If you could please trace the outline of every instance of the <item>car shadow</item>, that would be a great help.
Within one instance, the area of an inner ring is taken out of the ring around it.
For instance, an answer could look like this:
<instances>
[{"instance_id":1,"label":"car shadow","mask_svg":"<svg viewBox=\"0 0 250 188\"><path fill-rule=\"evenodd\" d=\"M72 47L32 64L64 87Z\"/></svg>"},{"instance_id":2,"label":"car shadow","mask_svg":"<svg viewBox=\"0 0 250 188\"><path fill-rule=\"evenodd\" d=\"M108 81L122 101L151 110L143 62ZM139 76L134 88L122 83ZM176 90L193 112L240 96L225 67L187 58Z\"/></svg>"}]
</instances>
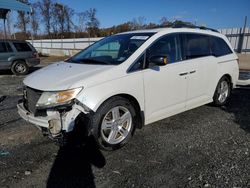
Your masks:
<instances>
[{"instance_id":1,"label":"car shadow","mask_svg":"<svg viewBox=\"0 0 250 188\"><path fill-rule=\"evenodd\" d=\"M99 168L103 168L105 166L106 162L105 158L101 152L98 148L97 144L94 139L95 138L90 137L86 142L85 146L71 147L66 147L60 148L50 172L47 182L47 188L78 187L95 187L94 177L91 166L93 165Z\"/></svg>"},{"instance_id":2,"label":"car shadow","mask_svg":"<svg viewBox=\"0 0 250 188\"><path fill-rule=\"evenodd\" d=\"M13 75L13 73L9 70L0 70L0 75Z\"/></svg>"},{"instance_id":3,"label":"car shadow","mask_svg":"<svg viewBox=\"0 0 250 188\"><path fill-rule=\"evenodd\" d=\"M30 74L44 67L36 66L38 67L31 67L28 74Z\"/></svg>"},{"instance_id":4,"label":"car shadow","mask_svg":"<svg viewBox=\"0 0 250 188\"><path fill-rule=\"evenodd\" d=\"M222 109L225 110L227 112L234 114L235 122L236 123L244 130L249 133L250 133L250 87L246 88L240 88L233 91L231 98L230 97L228 104Z\"/></svg>"},{"instance_id":5,"label":"car shadow","mask_svg":"<svg viewBox=\"0 0 250 188\"><path fill-rule=\"evenodd\" d=\"M9 70L0 70L0 75L4 75L8 76L11 75L15 75ZM32 73L42 68L41 66L36 66L38 67L30 67L29 71L27 75Z\"/></svg>"}]
</instances>

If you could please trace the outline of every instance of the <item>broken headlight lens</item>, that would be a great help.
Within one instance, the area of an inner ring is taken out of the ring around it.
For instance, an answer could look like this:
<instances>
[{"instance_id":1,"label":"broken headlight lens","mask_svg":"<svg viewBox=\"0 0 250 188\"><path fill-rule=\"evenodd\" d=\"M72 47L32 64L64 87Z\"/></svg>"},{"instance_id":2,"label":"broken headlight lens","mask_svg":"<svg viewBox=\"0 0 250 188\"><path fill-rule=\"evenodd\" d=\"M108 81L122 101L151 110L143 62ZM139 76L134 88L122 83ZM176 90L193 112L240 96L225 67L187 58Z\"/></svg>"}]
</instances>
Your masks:
<instances>
[{"instance_id":1,"label":"broken headlight lens","mask_svg":"<svg viewBox=\"0 0 250 188\"><path fill-rule=\"evenodd\" d=\"M63 91L51 92L43 92L36 105L38 107L55 106L67 103L69 102L77 96L82 89L83 88L77 88L75 89L67 90Z\"/></svg>"}]
</instances>

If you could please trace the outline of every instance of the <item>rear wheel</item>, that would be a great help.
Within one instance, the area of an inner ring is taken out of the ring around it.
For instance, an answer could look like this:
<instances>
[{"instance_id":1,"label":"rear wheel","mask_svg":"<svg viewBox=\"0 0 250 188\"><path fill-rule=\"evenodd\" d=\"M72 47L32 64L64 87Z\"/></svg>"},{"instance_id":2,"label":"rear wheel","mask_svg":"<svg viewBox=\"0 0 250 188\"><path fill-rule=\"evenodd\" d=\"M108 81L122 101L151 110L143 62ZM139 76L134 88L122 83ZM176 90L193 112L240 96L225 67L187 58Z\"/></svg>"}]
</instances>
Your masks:
<instances>
[{"instance_id":1,"label":"rear wheel","mask_svg":"<svg viewBox=\"0 0 250 188\"><path fill-rule=\"evenodd\" d=\"M225 76L221 78L217 86L216 90L214 94L213 100L213 104L216 106L222 106L226 104L231 94L231 85L230 80L226 77Z\"/></svg>"},{"instance_id":2,"label":"rear wheel","mask_svg":"<svg viewBox=\"0 0 250 188\"><path fill-rule=\"evenodd\" d=\"M114 97L107 101L100 107L96 113L93 118L93 128L94 134L98 143L100 147L106 150L114 150L119 148L123 146L128 142L132 135L134 131L134 126L135 112L134 108L127 99L120 97Z\"/></svg>"},{"instance_id":3,"label":"rear wheel","mask_svg":"<svg viewBox=\"0 0 250 188\"><path fill-rule=\"evenodd\" d=\"M20 60L16 61L15 61L12 66L11 69L12 73L16 75L26 75L28 73L29 69L29 68L25 62Z\"/></svg>"}]
</instances>

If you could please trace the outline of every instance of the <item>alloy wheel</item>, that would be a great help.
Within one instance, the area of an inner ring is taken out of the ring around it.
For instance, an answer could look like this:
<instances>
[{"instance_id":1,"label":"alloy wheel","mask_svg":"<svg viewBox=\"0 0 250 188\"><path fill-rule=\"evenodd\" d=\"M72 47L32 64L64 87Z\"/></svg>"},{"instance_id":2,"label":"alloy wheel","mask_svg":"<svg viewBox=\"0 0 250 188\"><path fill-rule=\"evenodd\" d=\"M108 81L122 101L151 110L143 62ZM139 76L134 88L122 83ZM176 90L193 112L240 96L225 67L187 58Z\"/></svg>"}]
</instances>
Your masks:
<instances>
[{"instance_id":1,"label":"alloy wheel","mask_svg":"<svg viewBox=\"0 0 250 188\"><path fill-rule=\"evenodd\" d=\"M218 90L218 95L219 93L218 97L218 101L221 103L225 102L229 94L229 87L228 82L224 80L224 81L221 82Z\"/></svg>"},{"instance_id":2,"label":"alloy wheel","mask_svg":"<svg viewBox=\"0 0 250 188\"><path fill-rule=\"evenodd\" d=\"M101 128L101 135L105 141L109 144L117 144L123 141L129 134L131 130L132 126L132 116L129 110L126 108L122 106L116 106L106 113L102 121Z\"/></svg>"}]
</instances>

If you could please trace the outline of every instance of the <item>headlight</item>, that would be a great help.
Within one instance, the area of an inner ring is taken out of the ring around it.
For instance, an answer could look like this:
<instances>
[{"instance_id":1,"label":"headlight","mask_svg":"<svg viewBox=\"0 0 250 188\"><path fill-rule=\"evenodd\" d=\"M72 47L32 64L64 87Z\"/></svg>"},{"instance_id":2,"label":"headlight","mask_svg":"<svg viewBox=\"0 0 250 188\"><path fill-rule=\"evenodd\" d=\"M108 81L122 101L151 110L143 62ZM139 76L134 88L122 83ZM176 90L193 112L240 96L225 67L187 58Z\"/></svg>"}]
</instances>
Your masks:
<instances>
[{"instance_id":1,"label":"headlight","mask_svg":"<svg viewBox=\"0 0 250 188\"><path fill-rule=\"evenodd\" d=\"M77 96L82 89L83 88L77 88L75 89L67 90L63 91L53 92L43 92L36 105L38 107L55 106L67 103L69 102Z\"/></svg>"}]
</instances>

